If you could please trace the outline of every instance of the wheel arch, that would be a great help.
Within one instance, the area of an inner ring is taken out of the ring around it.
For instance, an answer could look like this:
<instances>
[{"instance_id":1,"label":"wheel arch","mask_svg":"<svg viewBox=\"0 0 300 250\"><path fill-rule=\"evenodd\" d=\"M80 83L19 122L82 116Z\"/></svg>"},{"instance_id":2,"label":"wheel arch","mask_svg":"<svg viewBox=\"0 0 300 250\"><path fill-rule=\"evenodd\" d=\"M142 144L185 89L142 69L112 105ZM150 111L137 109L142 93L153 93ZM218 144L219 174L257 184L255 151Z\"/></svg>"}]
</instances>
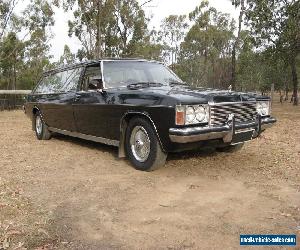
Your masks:
<instances>
[{"instance_id":1,"label":"wheel arch","mask_svg":"<svg viewBox=\"0 0 300 250\"><path fill-rule=\"evenodd\" d=\"M156 126L154 122L151 118L149 114L145 112L133 111L129 111L125 113L121 119L120 124L120 137L119 150L118 154L119 158L123 158L126 157L125 146L125 141L126 131L129 123L132 118L139 117L144 118L148 121L149 121L153 128L156 134L161 147L164 152L166 152L162 143Z\"/></svg>"},{"instance_id":2,"label":"wheel arch","mask_svg":"<svg viewBox=\"0 0 300 250\"><path fill-rule=\"evenodd\" d=\"M41 112L39 108L35 105L34 107L33 105L32 112L32 130L35 130L35 115L39 112L41 115Z\"/></svg>"},{"instance_id":3,"label":"wheel arch","mask_svg":"<svg viewBox=\"0 0 300 250\"><path fill-rule=\"evenodd\" d=\"M43 122L47 125L42 112L41 111L41 110L38 106L34 105L32 109L32 128L34 131L35 127L34 129L35 125L35 116L38 112L39 113L41 118Z\"/></svg>"},{"instance_id":4,"label":"wheel arch","mask_svg":"<svg viewBox=\"0 0 300 250\"><path fill-rule=\"evenodd\" d=\"M41 112L40 110L37 106L33 106L32 111L33 116L34 115L38 112L42 113Z\"/></svg>"}]
</instances>

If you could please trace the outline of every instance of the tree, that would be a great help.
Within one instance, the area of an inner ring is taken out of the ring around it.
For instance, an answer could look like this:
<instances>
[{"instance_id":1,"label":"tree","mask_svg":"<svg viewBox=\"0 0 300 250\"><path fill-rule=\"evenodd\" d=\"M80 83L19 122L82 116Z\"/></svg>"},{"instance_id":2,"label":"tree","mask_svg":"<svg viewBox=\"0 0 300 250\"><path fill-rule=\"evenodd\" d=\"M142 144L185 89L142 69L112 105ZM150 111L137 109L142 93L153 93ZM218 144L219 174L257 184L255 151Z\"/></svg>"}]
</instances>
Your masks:
<instances>
[{"instance_id":1,"label":"tree","mask_svg":"<svg viewBox=\"0 0 300 250\"><path fill-rule=\"evenodd\" d=\"M59 61L61 65L62 64L67 64L74 63L75 59L75 55L73 54L72 53L68 45L65 45L64 47L64 51L62 56L61 56Z\"/></svg>"},{"instance_id":2,"label":"tree","mask_svg":"<svg viewBox=\"0 0 300 250\"><path fill-rule=\"evenodd\" d=\"M53 20L54 12L52 6L47 0L34 0L24 11L23 15L24 19L22 23L24 27L28 32L30 37L26 42L25 57L26 62L23 73L26 77L27 81L26 85L29 87L33 86L39 78L43 71L52 67L50 61L51 57L49 54L50 48L49 41L52 35L51 28L54 24L54 18Z\"/></svg>"},{"instance_id":3,"label":"tree","mask_svg":"<svg viewBox=\"0 0 300 250\"><path fill-rule=\"evenodd\" d=\"M184 38L186 27L187 29L188 25L186 21L186 16L184 15L170 15L163 20L161 26L160 35L163 42L164 49L165 53L165 57L168 57L168 61L170 62L172 67L174 67L174 65L177 61L180 49L180 44Z\"/></svg>"},{"instance_id":4,"label":"tree","mask_svg":"<svg viewBox=\"0 0 300 250\"><path fill-rule=\"evenodd\" d=\"M272 48L275 52L281 55L279 56L289 63L293 82L293 87L294 105L298 105L298 88L297 63L298 57L300 50L300 11L299 13L300 3L298 0L287 0L283 1L279 0L270 1L266 0L248 0L246 15L247 15L248 24L251 28L252 33L255 38L257 43L257 47L266 48L264 47Z\"/></svg>"},{"instance_id":5,"label":"tree","mask_svg":"<svg viewBox=\"0 0 300 250\"><path fill-rule=\"evenodd\" d=\"M10 89L15 89L19 87L24 88L31 88L36 82L45 69L51 67L49 52L49 40L51 37L50 27L54 24L52 7L47 0L33 0L25 9L21 17L15 14L13 10L17 2L18 1L10 1L11 4L6 4L6 6L13 6L5 9L5 19L2 15L0 20L7 20L8 16L10 16L10 21L5 21L6 29L0 42L0 70L1 86ZM7 10L11 10L11 14L8 14ZM0 6L4 6L1 1Z\"/></svg>"},{"instance_id":6,"label":"tree","mask_svg":"<svg viewBox=\"0 0 300 250\"><path fill-rule=\"evenodd\" d=\"M69 10L77 6L77 10L73 11L74 17L74 21L69 21L69 36L75 35L81 42L83 47L78 53L78 57L82 58L93 59L104 57L114 57L127 56L133 54L132 48L136 48L135 44L139 44L143 42L147 34L147 21L143 10L136 0L97 0L93 1L83 0L62 0L65 9Z\"/></svg>"},{"instance_id":7,"label":"tree","mask_svg":"<svg viewBox=\"0 0 300 250\"><path fill-rule=\"evenodd\" d=\"M16 33L12 32L10 32L5 36L3 40L0 44L0 58L7 58L7 55L10 55L8 60L1 60L0 63L0 75L2 76L0 79L0 85L5 88L8 89L17 89L17 76L19 72L19 69L22 64L22 62L24 54L24 43L18 39Z\"/></svg>"},{"instance_id":8,"label":"tree","mask_svg":"<svg viewBox=\"0 0 300 250\"><path fill-rule=\"evenodd\" d=\"M245 0L232 0L232 4L237 8L239 6L240 6L240 10L238 24L238 33L236 38L235 36L235 39L233 43L232 54L232 60L231 65L232 67L231 72L232 76L231 81L232 89L235 90L236 88L236 60L237 48L240 41L241 34L242 28L243 19L245 10Z\"/></svg>"},{"instance_id":9,"label":"tree","mask_svg":"<svg viewBox=\"0 0 300 250\"><path fill-rule=\"evenodd\" d=\"M15 19L14 10L18 2L18 0L4 0L0 2L0 42L1 40L5 34L5 32L11 24L11 20Z\"/></svg>"},{"instance_id":10,"label":"tree","mask_svg":"<svg viewBox=\"0 0 300 250\"><path fill-rule=\"evenodd\" d=\"M228 14L219 13L215 8L208 7L208 2L204 1L194 11L189 14L189 18L192 23L190 30L187 33L181 46L181 50L179 60L179 66L175 67L183 79L192 83L197 86L201 85L213 87L228 87L230 83L230 68L228 68L231 54L231 43L233 36L234 24Z\"/></svg>"}]
</instances>

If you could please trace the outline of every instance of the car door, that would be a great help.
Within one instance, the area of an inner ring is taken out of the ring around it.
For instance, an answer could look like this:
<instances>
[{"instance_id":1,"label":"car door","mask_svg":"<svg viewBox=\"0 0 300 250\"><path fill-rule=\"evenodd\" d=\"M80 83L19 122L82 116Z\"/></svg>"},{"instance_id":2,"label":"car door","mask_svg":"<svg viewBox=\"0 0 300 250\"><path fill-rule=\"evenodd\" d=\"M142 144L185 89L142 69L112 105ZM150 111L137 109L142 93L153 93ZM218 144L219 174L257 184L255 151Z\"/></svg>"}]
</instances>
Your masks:
<instances>
[{"instance_id":1,"label":"car door","mask_svg":"<svg viewBox=\"0 0 300 250\"><path fill-rule=\"evenodd\" d=\"M92 80L95 79L101 80L102 78L100 63L90 65L86 66L85 71L80 83L79 91L76 92L76 96L73 103L74 116L77 132L88 135L106 138L106 126L107 122L104 115L106 102L105 94L99 92L95 88L91 83Z\"/></svg>"},{"instance_id":2,"label":"car door","mask_svg":"<svg viewBox=\"0 0 300 250\"><path fill-rule=\"evenodd\" d=\"M81 73L82 73L82 68L80 67L53 73L45 77L43 87L37 88L37 92L40 92L39 96L39 107L41 110L43 118L48 126L53 128L70 131L74 131L76 130L73 112L73 104L75 96Z\"/></svg>"}]
</instances>

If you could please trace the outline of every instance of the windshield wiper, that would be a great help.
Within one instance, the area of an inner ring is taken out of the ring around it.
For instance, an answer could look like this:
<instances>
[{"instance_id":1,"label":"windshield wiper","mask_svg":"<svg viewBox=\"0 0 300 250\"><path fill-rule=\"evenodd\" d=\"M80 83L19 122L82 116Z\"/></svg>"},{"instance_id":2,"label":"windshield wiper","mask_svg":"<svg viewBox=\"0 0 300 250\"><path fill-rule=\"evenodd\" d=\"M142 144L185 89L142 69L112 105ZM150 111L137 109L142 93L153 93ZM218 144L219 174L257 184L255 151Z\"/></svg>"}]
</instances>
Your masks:
<instances>
[{"instance_id":1,"label":"windshield wiper","mask_svg":"<svg viewBox=\"0 0 300 250\"><path fill-rule=\"evenodd\" d=\"M170 80L169 83L171 85L187 85L187 83L174 80Z\"/></svg>"},{"instance_id":2,"label":"windshield wiper","mask_svg":"<svg viewBox=\"0 0 300 250\"><path fill-rule=\"evenodd\" d=\"M127 88L132 89L148 88L149 87L160 87L164 85L162 83L154 82L136 82L138 83L133 83L128 85Z\"/></svg>"}]
</instances>

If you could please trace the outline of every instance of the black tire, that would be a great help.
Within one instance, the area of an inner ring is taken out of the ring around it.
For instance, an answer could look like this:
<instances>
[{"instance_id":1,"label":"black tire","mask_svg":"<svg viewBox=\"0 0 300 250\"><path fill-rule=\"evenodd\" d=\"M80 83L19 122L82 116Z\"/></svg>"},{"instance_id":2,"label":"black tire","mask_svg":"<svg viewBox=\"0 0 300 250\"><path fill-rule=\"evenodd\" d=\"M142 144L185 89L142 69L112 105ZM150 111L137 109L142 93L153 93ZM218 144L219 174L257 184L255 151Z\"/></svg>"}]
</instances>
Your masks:
<instances>
[{"instance_id":1,"label":"black tire","mask_svg":"<svg viewBox=\"0 0 300 250\"><path fill-rule=\"evenodd\" d=\"M163 152L159 141L156 134L151 124L146 120L142 118L133 118L129 123L126 133L125 142L125 147L127 155L130 161L137 170L146 171L152 171L157 169L160 167L164 166L167 157L167 153ZM138 133L134 131L138 130L136 129L140 129L137 131L142 131L143 135L147 135L148 142L147 142L150 147L146 147L146 152L149 152L143 161L139 160L136 152L138 147L131 144L132 140L137 144L135 136L133 135ZM133 138L134 137L134 141Z\"/></svg>"},{"instance_id":2,"label":"black tire","mask_svg":"<svg viewBox=\"0 0 300 250\"><path fill-rule=\"evenodd\" d=\"M244 145L244 143L240 143L235 145L230 145L223 147L217 148L218 151L223 152L231 153L236 152L242 149Z\"/></svg>"},{"instance_id":3,"label":"black tire","mask_svg":"<svg viewBox=\"0 0 300 250\"><path fill-rule=\"evenodd\" d=\"M41 115L39 112L36 112L35 116L34 117L34 128L36 135L37 139L40 140L49 140L51 137L51 132L49 130L47 125L45 124ZM40 120L40 125L39 123Z\"/></svg>"}]
</instances>

